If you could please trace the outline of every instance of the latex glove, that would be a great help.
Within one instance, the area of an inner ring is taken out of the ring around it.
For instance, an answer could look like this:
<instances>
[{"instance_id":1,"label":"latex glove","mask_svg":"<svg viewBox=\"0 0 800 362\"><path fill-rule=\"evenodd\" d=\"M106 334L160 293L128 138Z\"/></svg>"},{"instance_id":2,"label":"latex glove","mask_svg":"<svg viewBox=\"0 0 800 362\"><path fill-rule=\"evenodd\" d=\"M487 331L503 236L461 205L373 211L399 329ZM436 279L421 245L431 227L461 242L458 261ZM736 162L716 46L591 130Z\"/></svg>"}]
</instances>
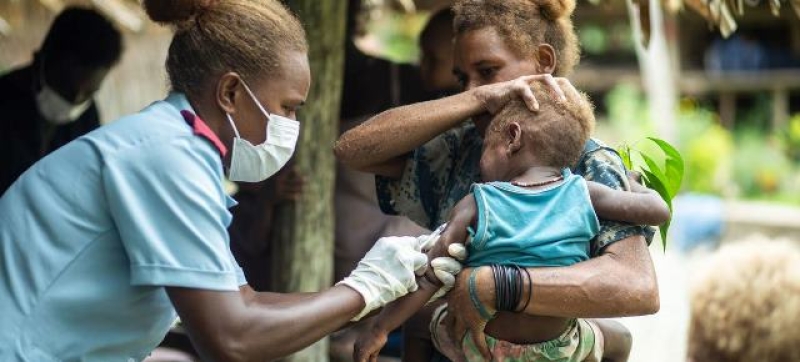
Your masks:
<instances>
[{"instance_id":1,"label":"latex glove","mask_svg":"<svg viewBox=\"0 0 800 362\"><path fill-rule=\"evenodd\" d=\"M385 237L378 240L350 275L337 284L347 285L361 294L365 302L365 308L352 321L359 320L373 310L384 306L390 302L417 289L416 276L423 274L427 266L427 256L421 252L421 243L418 238L410 237Z\"/></svg>"},{"instance_id":2,"label":"latex glove","mask_svg":"<svg viewBox=\"0 0 800 362\"><path fill-rule=\"evenodd\" d=\"M439 257L432 260L430 264L437 278L443 285L431 298L427 303L430 303L440 298L452 289L455 282L455 276L460 272L462 267L460 261L466 260L467 256L467 252L465 246L459 243L455 243L448 246L448 254L452 257ZM430 234L418 236L423 251L426 252L432 249L447 226L447 223L440 226Z\"/></svg>"},{"instance_id":3,"label":"latex glove","mask_svg":"<svg viewBox=\"0 0 800 362\"><path fill-rule=\"evenodd\" d=\"M436 292L428 301L427 304L437 300L449 292L455 284L456 279L455 278L457 274L461 272L462 267L461 263L452 257L440 257L432 260L430 265L439 281L441 281L443 285ZM455 245L462 245L460 244L452 244Z\"/></svg>"}]
</instances>

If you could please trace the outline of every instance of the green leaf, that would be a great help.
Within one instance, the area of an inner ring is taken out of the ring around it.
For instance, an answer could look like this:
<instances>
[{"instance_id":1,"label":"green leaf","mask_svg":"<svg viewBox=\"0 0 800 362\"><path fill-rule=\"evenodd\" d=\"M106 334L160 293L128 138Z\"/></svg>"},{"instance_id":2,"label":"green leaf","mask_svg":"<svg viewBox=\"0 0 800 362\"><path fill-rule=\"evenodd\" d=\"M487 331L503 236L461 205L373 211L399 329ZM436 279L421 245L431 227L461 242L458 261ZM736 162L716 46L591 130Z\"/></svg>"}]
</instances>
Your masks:
<instances>
[{"instance_id":1,"label":"green leaf","mask_svg":"<svg viewBox=\"0 0 800 362\"><path fill-rule=\"evenodd\" d=\"M645 162L647 166L646 168L642 168L647 170L657 178L658 178L662 185L664 185L665 191L667 191L668 198L671 199L674 195L668 191L671 189L668 187L669 181L665 173L653 159L653 158L642 152L639 152L640 155Z\"/></svg>"},{"instance_id":2,"label":"green leaf","mask_svg":"<svg viewBox=\"0 0 800 362\"><path fill-rule=\"evenodd\" d=\"M662 199L666 202L672 215L672 200L680 190L684 177L684 159L676 148L666 141L653 137L648 137L647 140L654 143L663 154L663 162L656 162L662 160L661 153L656 158L652 151L648 154L627 145L620 146L619 152L625 167L632 170L638 168L641 172L642 183L647 187L657 192ZM668 232L671 222L671 218L659 228L662 239L662 246L665 251ZM638 152L639 156L636 160L643 160L645 164L632 164L633 152Z\"/></svg>"},{"instance_id":3,"label":"green leaf","mask_svg":"<svg viewBox=\"0 0 800 362\"><path fill-rule=\"evenodd\" d=\"M667 204L671 215L673 210L672 203L672 199L669 195L665 185L659 177L648 170L642 169L643 175L647 176L645 185L658 193ZM662 241L662 247L664 251L666 247L668 230L670 225L670 219L667 222L660 226L660 230Z\"/></svg>"},{"instance_id":4,"label":"green leaf","mask_svg":"<svg viewBox=\"0 0 800 362\"><path fill-rule=\"evenodd\" d=\"M659 227L660 234L662 241L662 250L665 251L667 242L667 234L671 223L671 219L669 220Z\"/></svg>"},{"instance_id":5,"label":"green leaf","mask_svg":"<svg viewBox=\"0 0 800 362\"><path fill-rule=\"evenodd\" d=\"M641 169L643 174L647 178L644 178L645 182L645 186L652 189L658 193L667 204L671 212L672 210L672 198L668 197L669 196L666 187L661 179L650 171L645 169Z\"/></svg>"},{"instance_id":6,"label":"green leaf","mask_svg":"<svg viewBox=\"0 0 800 362\"><path fill-rule=\"evenodd\" d=\"M663 140L657 138L651 137L646 138L650 140L655 143L659 146L659 147L665 154L669 158L675 159L680 161L680 168L683 169L683 159L679 151L673 146L667 142Z\"/></svg>"},{"instance_id":7,"label":"green leaf","mask_svg":"<svg viewBox=\"0 0 800 362\"><path fill-rule=\"evenodd\" d=\"M628 145L623 145L619 147L618 153L619 153L623 163L625 167L629 170L633 170L633 165L631 161L631 147Z\"/></svg>"},{"instance_id":8,"label":"green leaf","mask_svg":"<svg viewBox=\"0 0 800 362\"><path fill-rule=\"evenodd\" d=\"M670 192L670 195L675 196L681 187L684 175L684 161L679 151L674 146L663 140L649 136L647 139L655 143L665 155L665 169L666 183L665 185Z\"/></svg>"}]
</instances>

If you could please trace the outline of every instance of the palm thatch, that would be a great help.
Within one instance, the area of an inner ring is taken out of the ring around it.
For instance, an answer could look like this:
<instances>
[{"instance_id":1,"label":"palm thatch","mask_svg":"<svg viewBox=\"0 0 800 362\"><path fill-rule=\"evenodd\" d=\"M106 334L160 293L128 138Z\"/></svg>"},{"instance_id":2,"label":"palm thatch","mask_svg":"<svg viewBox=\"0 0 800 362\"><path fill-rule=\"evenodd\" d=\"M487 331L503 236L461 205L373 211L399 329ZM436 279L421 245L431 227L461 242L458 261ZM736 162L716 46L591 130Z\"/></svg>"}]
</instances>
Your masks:
<instances>
[{"instance_id":1,"label":"palm thatch","mask_svg":"<svg viewBox=\"0 0 800 362\"><path fill-rule=\"evenodd\" d=\"M726 38L737 30L737 18L744 18L748 16L748 9L763 6L768 6L774 16L779 16L782 7L791 7L800 19L800 0L661 0L662 5L668 12L675 13L681 11L686 7L702 16ZM412 11L416 9L435 9L450 5L453 0L364 0L365 7L373 9L380 7L403 11ZM638 7L641 15L641 25L646 35L648 34L649 22L648 0L630 0L633 6ZM589 0L590 3L600 3L604 0Z\"/></svg>"},{"instance_id":2,"label":"palm thatch","mask_svg":"<svg viewBox=\"0 0 800 362\"><path fill-rule=\"evenodd\" d=\"M765 5L760 0L685 0L685 4L691 9L701 15L713 25L719 29L723 37L727 37L737 30L737 26L736 17L742 18L746 16L748 8L753 8ZM792 8L799 19L800 17L800 0L764 0L769 7L772 14L777 17L780 16L781 6L787 6ZM671 9L667 7L668 10L676 11L681 9Z\"/></svg>"}]
</instances>

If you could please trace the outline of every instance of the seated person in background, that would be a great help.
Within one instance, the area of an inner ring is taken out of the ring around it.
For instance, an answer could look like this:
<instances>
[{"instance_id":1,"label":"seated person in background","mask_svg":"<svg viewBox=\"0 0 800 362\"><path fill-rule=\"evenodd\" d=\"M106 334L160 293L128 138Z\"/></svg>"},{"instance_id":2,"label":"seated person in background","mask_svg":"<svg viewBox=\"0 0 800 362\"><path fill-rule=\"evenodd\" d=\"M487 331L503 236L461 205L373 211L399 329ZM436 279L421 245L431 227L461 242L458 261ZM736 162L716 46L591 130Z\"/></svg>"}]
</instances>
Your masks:
<instances>
[{"instance_id":1,"label":"seated person in background","mask_svg":"<svg viewBox=\"0 0 800 362\"><path fill-rule=\"evenodd\" d=\"M599 230L598 215L606 219L642 224L658 225L668 220L669 214L666 204L652 191L640 187L636 192L619 191L591 182L571 173L569 167L575 164L593 129L594 119L591 104L583 97L560 103L555 102L550 94L537 87L533 90L541 108L534 114L521 102L513 101L494 117L487 130L480 162L482 183L472 185L471 192L455 206L440 239L429 255L445 255L449 244L468 242L469 256L465 264L470 267L493 265L497 285L498 275L517 275L502 280L524 280L523 267L566 266L589 259L589 242ZM478 361L493 356L493 361L574 361L627 360L627 349L616 345L628 342L614 330L599 328L597 323L581 319L530 316L506 312L488 311L482 305L475 305L489 321L486 330L489 336L486 341L475 341L465 337L463 351L468 361ZM429 274L419 280L419 290L387 306L367 332L361 334L354 353L357 361L367 361L379 351L388 333L424 306L439 287ZM521 284L508 283L506 290L514 298L506 300L497 299L497 306L507 305L506 311L523 310L532 293ZM404 358L409 361L429 361L431 354L428 343L407 343ZM445 310L444 305L437 310L430 325L433 343L438 347L436 330ZM626 350L621 356L603 355L604 350ZM458 356L447 355L456 361Z\"/></svg>"},{"instance_id":2,"label":"seated person in background","mask_svg":"<svg viewBox=\"0 0 800 362\"><path fill-rule=\"evenodd\" d=\"M232 254L241 267L250 286L257 291L270 291L277 290L274 280L273 259L274 252L272 240L275 234L275 229L282 226L276 222L277 210L282 204L298 200L302 194L305 178L294 168L294 163L291 161L272 177L264 181L256 183L236 182L237 190L232 197L238 202L237 206L231 209L232 221L228 229L230 236L230 246ZM361 254L362 258L366 252Z\"/></svg>"},{"instance_id":3,"label":"seated person in background","mask_svg":"<svg viewBox=\"0 0 800 362\"><path fill-rule=\"evenodd\" d=\"M99 114L92 98L111 68L119 61L122 50L121 34L108 20L93 10L70 6L56 17L40 49L34 56L33 63L0 77L0 135L0 196L4 193L21 174L37 161L63 145L99 127Z\"/></svg>"},{"instance_id":4,"label":"seated person in background","mask_svg":"<svg viewBox=\"0 0 800 362\"><path fill-rule=\"evenodd\" d=\"M419 71L420 81L424 94L420 101L430 100L461 92L457 77L453 73L453 40L454 36L453 25L454 13L449 7L439 11L432 15L420 34L419 40L420 56Z\"/></svg>"},{"instance_id":5,"label":"seated person in background","mask_svg":"<svg viewBox=\"0 0 800 362\"><path fill-rule=\"evenodd\" d=\"M753 239L724 246L705 263L692 284L690 295L691 317L689 332L687 362L771 362L800 361L800 248L796 242L760 240L761 236Z\"/></svg>"}]
</instances>

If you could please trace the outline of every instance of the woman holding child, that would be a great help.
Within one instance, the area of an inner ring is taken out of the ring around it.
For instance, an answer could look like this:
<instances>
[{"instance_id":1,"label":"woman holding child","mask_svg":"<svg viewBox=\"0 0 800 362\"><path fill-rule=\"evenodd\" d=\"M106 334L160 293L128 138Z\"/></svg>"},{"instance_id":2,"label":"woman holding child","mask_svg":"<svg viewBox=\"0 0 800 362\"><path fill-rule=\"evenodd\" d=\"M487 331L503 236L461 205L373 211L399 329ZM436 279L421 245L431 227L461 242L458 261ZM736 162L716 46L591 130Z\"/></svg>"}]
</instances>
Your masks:
<instances>
[{"instance_id":1,"label":"woman holding child","mask_svg":"<svg viewBox=\"0 0 800 362\"><path fill-rule=\"evenodd\" d=\"M282 168L293 153L300 126L295 111L305 102L311 81L305 35L301 24L278 0L143 0L146 11L153 20L176 28L166 64L171 86L170 96L69 143L32 166L0 198L0 308L4 322L0 334L0 361L140 361L149 356L179 315L203 361L264 361L284 357L311 344L352 321L417 288L415 275L429 264L419 239L407 236L378 240L359 265L336 286L316 293L289 294L258 292L249 287L229 248L230 208L237 203L224 192L223 177L242 182L261 182ZM439 275L455 273L460 265L451 259L452 269L433 260Z\"/></svg>"},{"instance_id":2,"label":"woman holding child","mask_svg":"<svg viewBox=\"0 0 800 362\"><path fill-rule=\"evenodd\" d=\"M571 101L581 98L564 77L570 72L579 59L578 46L570 18L574 5L573 0L457 0L455 6L454 71L464 89L463 93L433 101L420 103L388 110L342 136L336 147L337 156L351 167L376 173L379 200L385 212L405 215L431 230L445 222L457 203L469 193L472 184L481 180L479 167L484 135L491 120L509 101L520 97L532 111L539 108L530 84L546 83L558 98ZM650 228L604 219L601 214L599 230L590 243L590 259L570 266L526 268L524 272L513 274L527 297L498 313L496 273L488 266L477 268L472 284L468 281L471 269L459 275L456 287L448 299L448 314L430 327L441 332L442 323L449 327L432 341L451 358L463 358L450 342L460 345L468 329L474 342L470 345L484 356L500 351L487 348L483 331L511 342L530 358L532 351L543 348L542 341L558 347L554 355L538 355L535 360L562 358L571 361L591 360L592 356L603 355L607 358L626 359L629 346L627 331L605 321L575 322L574 318L599 318L649 314L658 310L658 290L647 244L652 236ZM617 152L590 138L571 172L619 191L639 186L629 182ZM419 317L409 323L408 343L429 343L427 318ZM644 198L640 207L658 209L664 205L656 197ZM498 314L490 323L479 311L478 305ZM510 335L509 330L523 331L522 335ZM640 220L634 217L614 220Z\"/></svg>"}]
</instances>

